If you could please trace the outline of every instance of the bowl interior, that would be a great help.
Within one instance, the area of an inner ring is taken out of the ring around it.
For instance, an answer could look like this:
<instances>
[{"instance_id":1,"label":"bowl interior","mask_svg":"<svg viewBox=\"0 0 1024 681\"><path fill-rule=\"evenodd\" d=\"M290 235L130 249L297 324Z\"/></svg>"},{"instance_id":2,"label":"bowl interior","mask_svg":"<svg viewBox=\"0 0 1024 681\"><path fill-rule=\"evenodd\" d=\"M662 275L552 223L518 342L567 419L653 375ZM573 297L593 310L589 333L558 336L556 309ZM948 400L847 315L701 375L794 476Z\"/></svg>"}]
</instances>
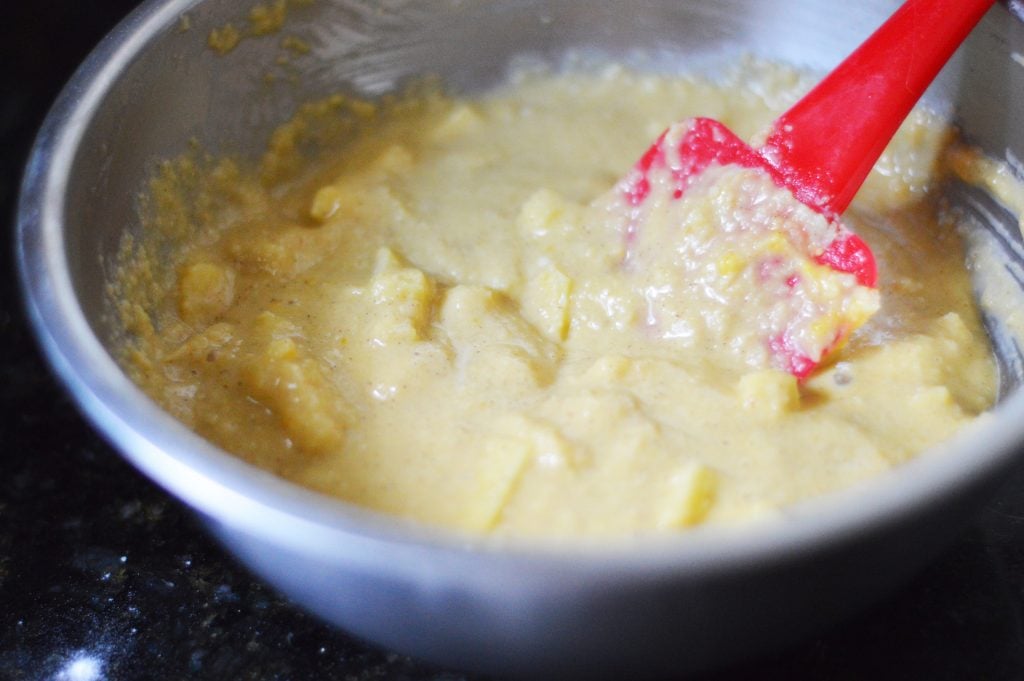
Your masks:
<instances>
[{"instance_id":1,"label":"bowl interior","mask_svg":"<svg viewBox=\"0 0 1024 681\"><path fill-rule=\"evenodd\" d=\"M558 64L568 54L618 59L651 70L713 72L742 53L788 63L814 71L825 71L839 61L894 10L898 2L878 0L840 4L805 0L765 3L755 0L727 0L717 3L652 0L638 13L631 4L612 0L495 0L469 3L458 0L403 0L381 4L334 0L291 5L283 28L267 35L245 37L226 55L209 47L210 32L231 24L245 27L248 16L232 0L151 1L117 29L82 68L75 87L64 94L42 136L53 156L41 160L38 179L30 167L28 188L46 186L57 269L65 257L71 297L60 302L68 309L81 308L84 322L105 349L118 342L120 330L111 309L107 286L125 233L141 235L140 198L159 161L179 155L195 139L210 153L255 158L265 147L270 133L305 102L338 92L374 97L398 89L411 80L437 75L453 92L473 93L503 81L512 63L530 58ZM1018 125L1024 106L1024 70L1017 50L1024 50L1024 25L997 4L926 95L931 106L950 114L970 141L1020 171L1019 158L1024 157L1024 126ZM1016 217L983 191L960 187L950 195L1008 255L1007 272L1019 289L1024 253ZM1021 348L994 315L987 320L1001 366L1001 394L1004 401L1016 393L1024 377ZM295 36L310 46L309 52L283 54L282 37ZM152 447L152 436L135 431L121 446ZM68 371L116 371L107 357L103 367L68 367ZM118 407L105 406L106 418L119 420Z\"/></svg>"}]
</instances>

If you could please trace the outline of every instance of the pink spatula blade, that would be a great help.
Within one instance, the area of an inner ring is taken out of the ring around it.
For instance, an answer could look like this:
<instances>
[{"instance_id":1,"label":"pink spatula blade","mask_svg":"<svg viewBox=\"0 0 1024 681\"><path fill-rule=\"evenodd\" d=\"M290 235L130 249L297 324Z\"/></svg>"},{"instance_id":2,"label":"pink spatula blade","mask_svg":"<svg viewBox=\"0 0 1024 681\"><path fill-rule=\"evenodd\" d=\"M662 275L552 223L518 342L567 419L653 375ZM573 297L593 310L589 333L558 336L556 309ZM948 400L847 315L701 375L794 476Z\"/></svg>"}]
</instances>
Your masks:
<instances>
[{"instance_id":1,"label":"pink spatula blade","mask_svg":"<svg viewBox=\"0 0 1024 681\"><path fill-rule=\"evenodd\" d=\"M946 61L990 7L994 0L908 0L889 20L814 89L773 124L763 148L754 150L719 122L698 117L672 126L655 142L618 186L630 213L626 234L630 248L651 220L677 220L680 225L688 224L687 195L697 188L700 200L716 205L737 201L728 195L737 184L718 174L708 187L703 176L718 168L742 173L748 185L761 177L788 194L791 204L779 203L777 193L763 189L733 213L706 211L721 223L722 235L709 237L706 246L686 246L694 261L687 263L688 288L704 292L711 299L750 319L747 328L729 327L732 333L748 334L765 348L770 365L805 379L829 353L838 348L878 307L876 262L868 245L838 220L896 130ZM744 277L714 275L715 271L731 271L741 261ZM817 213L816 218L795 208L798 203ZM731 264L725 268L713 258L723 258Z\"/></svg>"}]
</instances>

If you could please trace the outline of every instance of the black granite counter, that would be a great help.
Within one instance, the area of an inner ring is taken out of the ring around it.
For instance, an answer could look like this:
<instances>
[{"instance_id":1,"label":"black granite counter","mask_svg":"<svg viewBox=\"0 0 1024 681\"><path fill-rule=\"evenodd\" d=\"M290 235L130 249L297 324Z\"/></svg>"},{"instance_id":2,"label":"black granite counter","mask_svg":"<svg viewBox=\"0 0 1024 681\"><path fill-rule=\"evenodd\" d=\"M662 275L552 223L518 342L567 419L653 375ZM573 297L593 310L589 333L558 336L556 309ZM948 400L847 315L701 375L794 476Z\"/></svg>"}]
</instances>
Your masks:
<instances>
[{"instance_id":1,"label":"black granite counter","mask_svg":"<svg viewBox=\"0 0 1024 681\"><path fill-rule=\"evenodd\" d=\"M303 613L248 573L207 536L190 511L131 468L86 424L47 370L22 313L13 270L9 230L3 241L0 281L0 406L6 418L0 419L0 678L93 681L100 679L466 679L458 670L436 670L403 656L369 647ZM1017 475L954 546L897 595L864 615L790 651L708 677L705 681L794 679L1000 681L1024 678L1024 474ZM18 175L33 132L57 90L89 48L135 3L131 0L64 1L3 3L0 37L0 214L6 220L12 213Z\"/></svg>"}]
</instances>

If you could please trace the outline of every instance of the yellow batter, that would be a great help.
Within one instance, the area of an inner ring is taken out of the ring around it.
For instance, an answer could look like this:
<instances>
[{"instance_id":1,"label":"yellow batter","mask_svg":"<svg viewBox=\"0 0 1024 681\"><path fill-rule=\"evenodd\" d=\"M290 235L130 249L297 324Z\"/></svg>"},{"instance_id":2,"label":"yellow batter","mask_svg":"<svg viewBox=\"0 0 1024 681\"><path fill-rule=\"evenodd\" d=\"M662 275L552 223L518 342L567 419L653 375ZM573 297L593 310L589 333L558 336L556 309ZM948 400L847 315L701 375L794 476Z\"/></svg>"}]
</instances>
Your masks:
<instances>
[{"instance_id":1,"label":"yellow batter","mask_svg":"<svg viewBox=\"0 0 1024 681\"><path fill-rule=\"evenodd\" d=\"M156 241L164 246L188 231L190 243L165 279L148 246L138 244L120 284L138 304L124 307L129 336L123 356L135 379L157 400L202 435L258 465L311 488L381 511L464 530L521 536L620 535L746 520L877 475L949 436L994 402L997 374L974 306L957 231L935 212L932 176L951 134L925 113L913 114L844 220L872 246L879 263L881 310L806 383L765 365L748 346L727 342L739 322L675 284L673 261L648 242L646 261L630 265L615 220L601 219L602 199L666 125L691 115L714 117L750 140L807 85L790 71L749 65L726 82L641 75L615 68L596 74L528 74L476 101L455 101L428 95L378 106L336 99L313 106L276 134L260 167L249 173L231 163L168 165L154 191ZM309 164L301 153L322 139L323 122L348 140L337 155ZM742 268L721 253L718 276L735 276Z\"/></svg>"}]
</instances>

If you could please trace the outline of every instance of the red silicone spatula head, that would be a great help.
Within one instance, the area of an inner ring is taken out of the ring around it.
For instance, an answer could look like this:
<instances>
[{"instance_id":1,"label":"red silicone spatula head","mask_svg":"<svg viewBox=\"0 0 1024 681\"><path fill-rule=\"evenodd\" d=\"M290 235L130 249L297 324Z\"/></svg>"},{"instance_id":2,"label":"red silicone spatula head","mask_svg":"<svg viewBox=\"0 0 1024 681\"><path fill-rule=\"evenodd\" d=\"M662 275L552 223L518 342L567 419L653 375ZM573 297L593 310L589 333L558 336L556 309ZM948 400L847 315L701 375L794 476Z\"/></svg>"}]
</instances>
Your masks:
<instances>
[{"instance_id":1,"label":"red silicone spatula head","mask_svg":"<svg viewBox=\"0 0 1024 681\"><path fill-rule=\"evenodd\" d=\"M757 288L777 291L775 298L759 294L739 296L734 304L748 306L752 333L759 334L773 366L805 379L823 359L869 316L861 288L874 289L877 276L874 258L868 246L839 222L838 215L846 208L892 136L943 65L992 4L994 0L909 0L876 32L804 98L775 122L763 147L754 150L721 124L704 117L675 124L648 149L618 188L632 212L630 233L641 230L648 214L670 210L710 168L731 167L762 174L825 219L803 224L787 215L767 216L746 232L763 243L764 229L775 229L791 246L784 253L735 241L728 247L744 250L746 267L757 268ZM742 229L728 238L743 240Z\"/></svg>"}]
</instances>

